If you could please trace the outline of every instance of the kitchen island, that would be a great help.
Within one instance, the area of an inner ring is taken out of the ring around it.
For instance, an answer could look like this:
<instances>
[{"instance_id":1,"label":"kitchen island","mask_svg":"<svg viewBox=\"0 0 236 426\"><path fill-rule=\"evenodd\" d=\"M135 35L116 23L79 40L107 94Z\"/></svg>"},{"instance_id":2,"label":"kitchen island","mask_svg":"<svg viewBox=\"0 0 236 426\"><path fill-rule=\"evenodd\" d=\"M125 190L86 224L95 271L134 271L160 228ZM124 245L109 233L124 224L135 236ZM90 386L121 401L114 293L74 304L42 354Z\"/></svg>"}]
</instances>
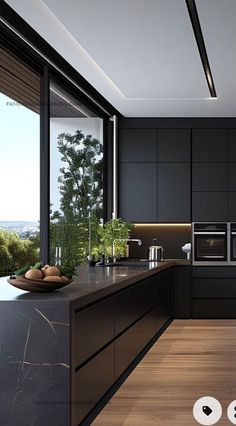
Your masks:
<instances>
[{"instance_id":1,"label":"kitchen island","mask_svg":"<svg viewBox=\"0 0 236 426\"><path fill-rule=\"evenodd\" d=\"M0 279L0 303L1 381L0 414L1 421L4 426L74 426L81 423L90 424L91 414L102 407L105 401L126 374L130 371L142 352L155 341L174 316L174 269L177 264L187 265L189 262L172 260L158 263L146 263L141 266L79 267L77 271L78 275L71 284L60 290L49 293L28 293L15 288L8 283L6 278Z\"/></svg>"}]
</instances>

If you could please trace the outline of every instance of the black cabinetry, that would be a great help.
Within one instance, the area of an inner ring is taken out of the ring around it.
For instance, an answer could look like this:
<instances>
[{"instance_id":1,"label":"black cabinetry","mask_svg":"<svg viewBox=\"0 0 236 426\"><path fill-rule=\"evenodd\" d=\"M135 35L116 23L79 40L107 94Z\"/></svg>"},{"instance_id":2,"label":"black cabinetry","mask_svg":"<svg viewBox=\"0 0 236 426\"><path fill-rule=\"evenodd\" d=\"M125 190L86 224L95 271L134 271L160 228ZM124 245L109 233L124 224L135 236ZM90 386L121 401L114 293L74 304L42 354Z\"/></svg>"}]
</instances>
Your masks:
<instances>
[{"instance_id":1,"label":"black cabinetry","mask_svg":"<svg viewBox=\"0 0 236 426\"><path fill-rule=\"evenodd\" d=\"M214 191L218 192L223 191L227 191L227 163L192 163L192 191Z\"/></svg>"},{"instance_id":2,"label":"black cabinetry","mask_svg":"<svg viewBox=\"0 0 236 426\"><path fill-rule=\"evenodd\" d=\"M192 129L192 162L214 162L227 162L227 144L228 138L227 129Z\"/></svg>"},{"instance_id":3,"label":"black cabinetry","mask_svg":"<svg viewBox=\"0 0 236 426\"><path fill-rule=\"evenodd\" d=\"M236 147L236 129L193 129L192 134L192 220L196 222L201 221L206 221L210 222L219 221L236 221L236 215Z\"/></svg>"},{"instance_id":4,"label":"black cabinetry","mask_svg":"<svg viewBox=\"0 0 236 426\"><path fill-rule=\"evenodd\" d=\"M208 192L192 192L192 218L194 222L223 222L227 221L227 192Z\"/></svg>"},{"instance_id":5,"label":"black cabinetry","mask_svg":"<svg viewBox=\"0 0 236 426\"><path fill-rule=\"evenodd\" d=\"M120 163L119 195L119 216L124 220L135 222L157 222L157 163Z\"/></svg>"},{"instance_id":6,"label":"black cabinetry","mask_svg":"<svg viewBox=\"0 0 236 426\"><path fill-rule=\"evenodd\" d=\"M170 222L177 223L190 221L190 129L142 129L121 129L120 134L119 163L120 176L119 181L119 215L122 219L134 222Z\"/></svg>"},{"instance_id":7,"label":"black cabinetry","mask_svg":"<svg viewBox=\"0 0 236 426\"><path fill-rule=\"evenodd\" d=\"M78 312L74 312L72 334L72 403L72 425L76 426L96 407L99 402L140 353L174 314L174 269L170 269L159 273L136 283L108 298Z\"/></svg>"},{"instance_id":8,"label":"black cabinetry","mask_svg":"<svg viewBox=\"0 0 236 426\"><path fill-rule=\"evenodd\" d=\"M169 318L173 317L174 313L174 269L169 270L164 272L159 275L158 280L158 286L156 286L156 331L158 331L166 322Z\"/></svg>"},{"instance_id":9,"label":"black cabinetry","mask_svg":"<svg viewBox=\"0 0 236 426\"><path fill-rule=\"evenodd\" d=\"M220 124L212 120L198 120L203 127L194 128L194 120L186 120L178 126L178 121L167 120L167 127L154 128L160 120L140 120L144 127L150 123L150 128L143 128L139 120L128 120L131 126L137 125L137 129L126 126L120 130L120 147L119 154L120 176L119 199L119 214L123 219L143 223L148 222L173 223L207 221L211 222L220 221L236 221L236 129L231 127L232 123L221 120L222 126L229 126L229 128L219 128ZM168 128L168 122L177 127ZM183 128L186 123L187 127L189 122L189 128ZM215 127L209 128L211 122Z\"/></svg>"},{"instance_id":10,"label":"black cabinetry","mask_svg":"<svg viewBox=\"0 0 236 426\"><path fill-rule=\"evenodd\" d=\"M190 163L190 129L158 129L158 162L183 162Z\"/></svg>"},{"instance_id":11,"label":"black cabinetry","mask_svg":"<svg viewBox=\"0 0 236 426\"><path fill-rule=\"evenodd\" d=\"M236 318L236 288L235 284L236 280L236 267L224 267L221 266L217 267L192 267L192 318Z\"/></svg>"},{"instance_id":12,"label":"black cabinetry","mask_svg":"<svg viewBox=\"0 0 236 426\"><path fill-rule=\"evenodd\" d=\"M119 162L157 162L157 133L156 129L121 129L119 133Z\"/></svg>"},{"instance_id":13,"label":"black cabinetry","mask_svg":"<svg viewBox=\"0 0 236 426\"><path fill-rule=\"evenodd\" d=\"M175 318L191 318L191 268L187 266L176 266L175 269Z\"/></svg>"},{"instance_id":14,"label":"black cabinetry","mask_svg":"<svg viewBox=\"0 0 236 426\"><path fill-rule=\"evenodd\" d=\"M173 222L190 222L190 163L159 163L158 166L158 221L170 223Z\"/></svg>"}]
</instances>

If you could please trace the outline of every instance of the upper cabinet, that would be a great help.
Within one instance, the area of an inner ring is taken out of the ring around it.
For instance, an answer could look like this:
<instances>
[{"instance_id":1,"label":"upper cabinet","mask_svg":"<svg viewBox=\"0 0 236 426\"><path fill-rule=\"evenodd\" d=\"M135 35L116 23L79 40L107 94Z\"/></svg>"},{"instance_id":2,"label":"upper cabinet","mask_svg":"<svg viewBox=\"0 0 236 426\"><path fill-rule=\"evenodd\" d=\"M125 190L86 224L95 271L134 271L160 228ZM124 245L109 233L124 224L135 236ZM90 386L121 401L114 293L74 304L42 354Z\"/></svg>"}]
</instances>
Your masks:
<instances>
[{"instance_id":1,"label":"upper cabinet","mask_svg":"<svg viewBox=\"0 0 236 426\"><path fill-rule=\"evenodd\" d=\"M228 161L231 162L236 162L236 129L230 129L228 133Z\"/></svg>"},{"instance_id":2,"label":"upper cabinet","mask_svg":"<svg viewBox=\"0 0 236 426\"><path fill-rule=\"evenodd\" d=\"M123 220L127 220L133 222L170 222L177 223L190 221L190 129L121 129L119 140L119 168L120 172L119 185L119 215Z\"/></svg>"},{"instance_id":3,"label":"upper cabinet","mask_svg":"<svg viewBox=\"0 0 236 426\"><path fill-rule=\"evenodd\" d=\"M193 129L192 132L192 220L196 222L203 221L213 222L220 221L227 221L228 214L227 205L228 170L227 160L228 156L228 129Z\"/></svg>"},{"instance_id":4,"label":"upper cabinet","mask_svg":"<svg viewBox=\"0 0 236 426\"><path fill-rule=\"evenodd\" d=\"M190 162L190 129L158 129L158 162Z\"/></svg>"},{"instance_id":5,"label":"upper cabinet","mask_svg":"<svg viewBox=\"0 0 236 426\"><path fill-rule=\"evenodd\" d=\"M119 194L119 216L124 220L135 222L157 222L157 163L120 163Z\"/></svg>"},{"instance_id":6,"label":"upper cabinet","mask_svg":"<svg viewBox=\"0 0 236 426\"><path fill-rule=\"evenodd\" d=\"M158 163L158 222L177 223L182 223L180 222L188 223L190 220L190 163Z\"/></svg>"},{"instance_id":7,"label":"upper cabinet","mask_svg":"<svg viewBox=\"0 0 236 426\"><path fill-rule=\"evenodd\" d=\"M119 132L119 162L157 162L157 129L121 129Z\"/></svg>"},{"instance_id":8,"label":"upper cabinet","mask_svg":"<svg viewBox=\"0 0 236 426\"><path fill-rule=\"evenodd\" d=\"M236 129L219 129L205 128L181 129L169 128L153 129L126 129L120 129L120 148L119 152L120 170L119 205L119 215L125 220L136 222L183 223L205 221L211 222L218 221L236 221Z\"/></svg>"},{"instance_id":9,"label":"upper cabinet","mask_svg":"<svg viewBox=\"0 0 236 426\"><path fill-rule=\"evenodd\" d=\"M192 129L192 162L227 162L227 139L228 141L227 129Z\"/></svg>"}]
</instances>

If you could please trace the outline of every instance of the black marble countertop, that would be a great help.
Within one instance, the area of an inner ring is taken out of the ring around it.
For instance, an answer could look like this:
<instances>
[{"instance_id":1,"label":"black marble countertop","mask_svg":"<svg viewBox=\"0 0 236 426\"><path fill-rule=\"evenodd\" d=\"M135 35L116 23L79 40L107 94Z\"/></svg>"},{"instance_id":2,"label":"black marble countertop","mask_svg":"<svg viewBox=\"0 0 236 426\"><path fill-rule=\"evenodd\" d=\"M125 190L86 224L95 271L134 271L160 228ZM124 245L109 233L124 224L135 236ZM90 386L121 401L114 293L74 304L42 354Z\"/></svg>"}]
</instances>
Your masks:
<instances>
[{"instance_id":1,"label":"black marble countertop","mask_svg":"<svg viewBox=\"0 0 236 426\"><path fill-rule=\"evenodd\" d=\"M102 298L110 295L126 287L160 272L176 265L190 265L190 261L182 259L170 259L160 262L154 262L142 263L138 262L138 266L111 266L101 267L97 266L93 267L85 266L78 267L77 271L78 275L74 278L72 283L61 289L53 292L37 293L26 292L16 288L7 282L7 277L0 278L0 301L43 301L41 300L53 301L76 302L76 308L79 309Z\"/></svg>"}]
</instances>

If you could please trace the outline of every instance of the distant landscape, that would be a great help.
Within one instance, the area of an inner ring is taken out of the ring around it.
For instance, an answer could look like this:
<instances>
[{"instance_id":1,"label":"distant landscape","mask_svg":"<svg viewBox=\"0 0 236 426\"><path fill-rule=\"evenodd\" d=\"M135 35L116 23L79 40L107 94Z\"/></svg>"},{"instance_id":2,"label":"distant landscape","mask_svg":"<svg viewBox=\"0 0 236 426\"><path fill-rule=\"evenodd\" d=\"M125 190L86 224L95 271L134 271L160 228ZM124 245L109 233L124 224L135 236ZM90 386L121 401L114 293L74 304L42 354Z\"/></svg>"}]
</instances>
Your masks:
<instances>
[{"instance_id":1,"label":"distant landscape","mask_svg":"<svg viewBox=\"0 0 236 426\"><path fill-rule=\"evenodd\" d=\"M29 238L34 236L38 233L39 229L39 222L35 221L0 221L0 229L3 229L7 231L11 231L17 233L21 239L24 239Z\"/></svg>"}]
</instances>

